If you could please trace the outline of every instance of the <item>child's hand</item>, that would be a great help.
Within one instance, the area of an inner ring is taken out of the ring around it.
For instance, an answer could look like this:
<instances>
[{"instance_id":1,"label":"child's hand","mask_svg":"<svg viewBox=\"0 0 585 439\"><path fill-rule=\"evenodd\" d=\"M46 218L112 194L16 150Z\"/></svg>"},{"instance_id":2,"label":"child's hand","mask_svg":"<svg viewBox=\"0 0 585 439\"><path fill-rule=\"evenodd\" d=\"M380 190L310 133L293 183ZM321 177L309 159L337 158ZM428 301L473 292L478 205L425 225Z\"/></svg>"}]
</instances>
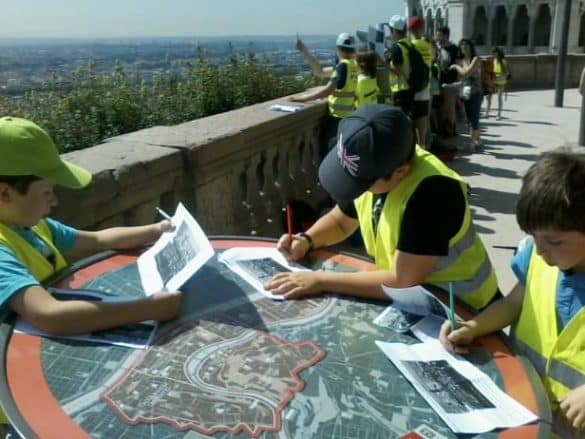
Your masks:
<instances>
[{"instance_id":1,"label":"child's hand","mask_svg":"<svg viewBox=\"0 0 585 439\"><path fill-rule=\"evenodd\" d=\"M301 96L292 96L288 99L292 102L302 103L306 102L304 98Z\"/></svg>"},{"instance_id":2,"label":"child's hand","mask_svg":"<svg viewBox=\"0 0 585 439\"><path fill-rule=\"evenodd\" d=\"M477 324L474 320L466 321L457 321L457 328L453 332L451 329L451 322L447 319L441 327L439 337L439 339L443 346L450 352L458 354L464 354L468 353L468 349L462 346L470 344L477 336L476 330Z\"/></svg>"},{"instance_id":3,"label":"child's hand","mask_svg":"<svg viewBox=\"0 0 585 439\"><path fill-rule=\"evenodd\" d=\"M174 230L175 228L171 221L165 219L159 222L152 225L153 233L152 239L151 242L158 240L163 233Z\"/></svg>"},{"instance_id":4,"label":"child's hand","mask_svg":"<svg viewBox=\"0 0 585 439\"><path fill-rule=\"evenodd\" d=\"M171 320L177 316L182 302L182 293L178 290L173 292L161 292L153 294L150 298L152 302L153 314L152 320L163 321Z\"/></svg>"},{"instance_id":5,"label":"child's hand","mask_svg":"<svg viewBox=\"0 0 585 439\"><path fill-rule=\"evenodd\" d=\"M283 234L279 240L277 244L277 249L284 255L287 260L292 261L296 261L302 259L310 249L310 244L308 240L302 237L294 235L290 237L288 234Z\"/></svg>"},{"instance_id":6,"label":"child's hand","mask_svg":"<svg viewBox=\"0 0 585 439\"><path fill-rule=\"evenodd\" d=\"M567 394L560 402L559 407L559 411L563 418L567 421L567 425L571 427L578 432L585 432L585 385L582 385L574 389Z\"/></svg>"}]
</instances>

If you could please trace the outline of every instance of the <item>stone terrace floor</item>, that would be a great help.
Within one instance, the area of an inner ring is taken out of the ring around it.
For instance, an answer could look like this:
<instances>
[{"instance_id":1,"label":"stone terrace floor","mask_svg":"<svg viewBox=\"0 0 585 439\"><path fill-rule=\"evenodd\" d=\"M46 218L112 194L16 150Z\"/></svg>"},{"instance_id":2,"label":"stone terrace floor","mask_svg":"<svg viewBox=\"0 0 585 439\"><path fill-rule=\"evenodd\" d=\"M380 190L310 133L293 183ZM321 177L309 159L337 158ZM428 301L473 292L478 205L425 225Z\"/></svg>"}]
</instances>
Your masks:
<instances>
[{"instance_id":1,"label":"stone terrace floor","mask_svg":"<svg viewBox=\"0 0 585 439\"><path fill-rule=\"evenodd\" d=\"M486 246L497 272L501 289L506 295L515 283L515 278L509 265L514 247L524 235L517 225L515 218L515 204L521 184L521 179L528 167L538 159L543 152L568 143L576 144L579 132L581 97L576 89L565 90L563 108L554 107L554 90L513 92L509 94L502 113L502 121L497 121L492 117L488 119L481 119L482 136L485 146L484 152L461 157L451 162L451 166L468 181L472 189L471 199L475 224ZM492 100L492 113L495 100L495 96Z\"/></svg>"}]
</instances>

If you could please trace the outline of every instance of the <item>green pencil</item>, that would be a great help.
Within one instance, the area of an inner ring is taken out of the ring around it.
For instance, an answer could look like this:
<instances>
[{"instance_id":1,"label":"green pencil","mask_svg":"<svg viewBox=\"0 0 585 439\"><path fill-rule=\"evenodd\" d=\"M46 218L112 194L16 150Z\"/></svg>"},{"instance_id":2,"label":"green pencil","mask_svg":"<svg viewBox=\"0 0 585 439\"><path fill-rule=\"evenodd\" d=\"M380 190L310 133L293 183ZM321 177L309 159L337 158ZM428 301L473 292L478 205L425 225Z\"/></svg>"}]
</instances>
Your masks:
<instances>
[{"instance_id":1,"label":"green pencil","mask_svg":"<svg viewBox=\"0 0 585 439\"><path fill-rule=\"evenodd\" d=\"M455 302L453 288L452 282L449 282L448 286L449 290L449 317L451 325L451 329L453 332L456 328L455 311Z\"/></svg>"}]
</instances>

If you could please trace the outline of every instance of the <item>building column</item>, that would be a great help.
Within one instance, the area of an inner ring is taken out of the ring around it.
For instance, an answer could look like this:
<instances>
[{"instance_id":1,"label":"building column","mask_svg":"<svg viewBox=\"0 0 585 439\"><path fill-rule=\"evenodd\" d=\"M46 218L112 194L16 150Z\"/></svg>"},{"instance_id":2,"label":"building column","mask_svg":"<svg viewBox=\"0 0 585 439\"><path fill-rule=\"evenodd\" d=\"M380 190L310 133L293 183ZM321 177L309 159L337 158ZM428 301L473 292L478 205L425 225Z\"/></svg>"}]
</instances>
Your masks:
<instances>
[{"instance_id":1,"label":"building column","mask_svg":"<svg viewBox=\"0 0 585 439\"><path fill-rule=\"evenodd\" d=\"M488 26L486 40L486 48L487 46L489 51L493 45L493 23L494 19L493 14L494 13L492 8L487 5L485 6L486 10L486 13L488 22Z\"/></svg>"},{"instance_id":2,"label":"building column","mask_svg":"<svg viewBox=\"0 0 585 439\"><path fill-rule=\"evenodd\" d=\"M458 41L464 37L468 37L464 33L464 2L461 0L447 0L447 7L445 11L446 20L446 24L450 27L452 41Z\"/></svg>"},{"instance_id":3,"label":"building column","mask_svg":"<svg viewBox=\"0 0 585 439\"><path fill-rule=\"evenodd\" d=\"M511 54L512 54L513 42L513 32L515 19L515 15L516 9L512 9L512 14L508 14L507 10L506 13L508 18L507 29L507 44L506 53ZM510 6L510 8L514 8L514 6Z\"/></svg>"},{"instance_id":4,"label":"building column","mask_svg":"<svg viewBox=\"0 0 585 439\"><path fill-rule=\"evenodd\" d=\"M572 0L571 11L571 16L569 28L568 49L568 53L576 53L580 51L579 46L579 36L581 19L580 2L576 0Z\"/></svg>"},{"instance_id":5,"label":"building column","mask_svg":"<svg viewBox=\"0 0 585 439\"><path fill-rule=\"evenodd\" d=\"M555 5L554 12L551 17L551 31L549 43L549 52L558 54L560 43L562 31L562 24L564 12L563 12L566 0L558 0ZM552 11L552 7L551 9L548 9Z\"/></svg>"},{"instance_id":6,"label":"building column","mask_svg":"<svg viewBox=\"0 0 585 439\"><path fill-rule=\"evenodd\" d=\"M537 11L536 12L535 6L531 5L527 10L529 21L529 32L528 36L527 49L528 53L534 53L534 36L536 15Z\"/></svg>"}]
</instances>

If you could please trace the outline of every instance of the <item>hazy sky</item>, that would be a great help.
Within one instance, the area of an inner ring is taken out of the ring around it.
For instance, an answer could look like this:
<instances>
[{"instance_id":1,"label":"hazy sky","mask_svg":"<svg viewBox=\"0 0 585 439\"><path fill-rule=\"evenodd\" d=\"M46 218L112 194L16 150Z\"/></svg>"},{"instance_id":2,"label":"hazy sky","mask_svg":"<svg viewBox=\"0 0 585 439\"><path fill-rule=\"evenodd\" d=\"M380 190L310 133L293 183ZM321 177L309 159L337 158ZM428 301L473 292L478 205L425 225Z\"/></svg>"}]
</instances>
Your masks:
<instances>
[{"instance_id":1,"label":"hazy sky","mask_svg":"<svg viewBox=\"0 0 585 439\"><path fill-rule=\"evenodd\" d=\"M0 38L55 37L112 37L135 36L179 36L258 35L273 34L292 35L298 32L302 34L334 34L344 31L353 32L357 29L366 29L367 25L387 21L393 14L405 12L403 0L294 0L290 1L276 0L0 0Z\"/></svg>"}]
</instances>

